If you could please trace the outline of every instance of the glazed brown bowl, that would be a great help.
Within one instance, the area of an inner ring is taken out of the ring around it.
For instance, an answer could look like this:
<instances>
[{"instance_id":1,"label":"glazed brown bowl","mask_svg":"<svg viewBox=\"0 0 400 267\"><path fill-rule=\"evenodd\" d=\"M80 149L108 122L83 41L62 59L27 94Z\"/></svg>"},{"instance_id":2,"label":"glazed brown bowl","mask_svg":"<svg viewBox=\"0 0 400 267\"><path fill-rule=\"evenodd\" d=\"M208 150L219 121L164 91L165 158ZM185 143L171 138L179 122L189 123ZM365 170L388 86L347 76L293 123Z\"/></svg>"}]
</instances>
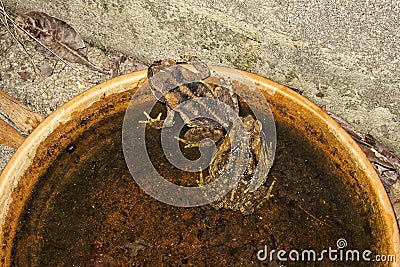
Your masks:
<instances>
[{"instance_id":1,"label":"glazed brown bowl","mask_svg":"<svg viewBox=\"0 0 400 267\"><path fill-rule=\"evenodd\" d=\"M139 71L112 79L93 88L76 97L54 112L39 125L19 148L0 176L0 223L1 227L0 238L2 246L0 253L0 261L2 266L9 266L16 235L22 220L21 216L39 180L51 166L60 153L79 136L89 128L107 118L126 109L132 96L140 85L147 81L146 71ZM359 205L368 205L368 209L373 210L370 214L370 224L375 237L379 240L378 244L379 250L388 255L400 255L400 243L398 226L389 199L379 178L371 164L355 142L337 123L318 107L303 97L284 86L260 76L244 72L240 72L254 83L268 101L273 114L276 120L290 125L302 133L308 141L325 154L339 168L348 175L344 183ZM390 266L400 266L396 263L392 262Z\"/></svg>"}]
</instances>

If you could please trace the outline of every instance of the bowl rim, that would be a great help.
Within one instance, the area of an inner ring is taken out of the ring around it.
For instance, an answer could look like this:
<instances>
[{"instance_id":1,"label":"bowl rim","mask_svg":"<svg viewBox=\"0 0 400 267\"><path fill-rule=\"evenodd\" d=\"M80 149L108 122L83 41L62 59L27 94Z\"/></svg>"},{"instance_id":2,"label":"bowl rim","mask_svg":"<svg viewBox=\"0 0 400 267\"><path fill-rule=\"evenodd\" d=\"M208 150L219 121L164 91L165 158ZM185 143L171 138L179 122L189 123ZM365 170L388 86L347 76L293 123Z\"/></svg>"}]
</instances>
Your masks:
<instances>
[{"instance_id":1,"label":"bowl rim","mask_svg":"<svg viewBox=\"0 0 400 267\"><path fill-rule=\"evenodd\" d=\"M19 178L23 176L25 172L34 160L36 151L40 144L61 124L71 119L73 113L84 110L104 97L114 94L123 92L133 88L139 84L147 80L146 75L148 70L142 70L120 76L106 81L87 90L76 96L56 110L50 115L31 133L17 150L0 175L0 241L3 241L3 228L10 203L11 203L12 192L18 184ZM341 142L352 158L368 178L376 193L382 207L382 215L388 227L389 235L395 255L400 255L400 234L396 218L388 196L383 186L377 173L359 146L352 138L339 124L320 108L309 100L285 86L261 76L244 71L239 71L258 86L260 86L270 94L275 94L276 92L293 101L315 116L319 120L327 125L329 130L333 133L339 142ZM393 266L400 266L395 261Z\"/></svg>"},{"instance_id":2,"label":"bowl rim","mask_svg":"<svg viewBox=\"0 0 400 267\"><path fill-rule=\"evenodd\" d=\"M0 174L0 233L1 233L11 199L11 195L18 183L19 179L28 168L35 158L36 151L40 144L61 124L66 122L71 119L73 113L81 111L89 107L96 102L107 96L114 94L123 92L146 80L146 70L142 70L117 77L106 81L87 90L76 96L57 109L40 123L25 140L22 144L16 151ZM0 241L2 237L0 234Z\"/></svg>"}]
</instances>

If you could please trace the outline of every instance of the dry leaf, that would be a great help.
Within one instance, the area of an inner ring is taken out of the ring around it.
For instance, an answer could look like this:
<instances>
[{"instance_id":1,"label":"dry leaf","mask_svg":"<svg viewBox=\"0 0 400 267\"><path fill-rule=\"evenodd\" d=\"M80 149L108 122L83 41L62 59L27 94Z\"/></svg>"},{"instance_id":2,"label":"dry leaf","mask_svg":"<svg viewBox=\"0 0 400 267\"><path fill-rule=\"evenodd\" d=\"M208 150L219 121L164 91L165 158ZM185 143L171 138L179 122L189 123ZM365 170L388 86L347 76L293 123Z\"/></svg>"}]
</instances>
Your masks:
<instances>
[{"instance_id":1,"label":"dry leaf","mask_svg":"<svg viewBox=\"0 0 400 267\"><path fill-rule=\"evenodd\" d=\"M30 12L25 14L20 14L16 16L15 23L17 26L17 33L24 39L34 40L34 44L37 50L47 57L52 58L56 57L70 62L84 64L98 71L105 72L90 62L83 53L83 48L85 48L85 44L79 34L69 25L63 21L48 15L42 12Z\"/></svg>"},{"instance_id":2,"label":"dry leaf","mask_svg":"<svg viewBox=\"0 0 400 267\"><path fill-rule=\"evenodd\" d=\"M368 134L364 135L358 132L352 125L342 118L330 112L327 112L335 121L339 123L341 127L347 131L358 144L374 167L378 174L386 190L389 192L392 185L393 185L400 180L400 160L388 148L378 141L372 136Z\"/></svg>"},{"instance_id":3,"label":"dry leaf","mask_svg":"<svg viewBox=\"0 0 400 267\"><path fill-rule=\"evenodd\" d=\"M124 74L141 70L145 70L149 67L145 65L132 58L128 57L124 55L118 55L116 56L115 56L111 59L103 64L103 68L111 70L112 74L112 77L116 77L122 74Z\"/></svg>"},{"instance_id":4,"label":"dry leaf","mask_svg":"<svg viewBox=\"0 0 400 267\"><path fill-rule=\"evenodd\" d=\"M368 134L367 134L364 139L366 143L372 146L382 155L386 158L395 166L400 169L400 160L395 156L393 152L392 152L384 145L377 140L372 136Z\"/></svg>"}]
</instances>

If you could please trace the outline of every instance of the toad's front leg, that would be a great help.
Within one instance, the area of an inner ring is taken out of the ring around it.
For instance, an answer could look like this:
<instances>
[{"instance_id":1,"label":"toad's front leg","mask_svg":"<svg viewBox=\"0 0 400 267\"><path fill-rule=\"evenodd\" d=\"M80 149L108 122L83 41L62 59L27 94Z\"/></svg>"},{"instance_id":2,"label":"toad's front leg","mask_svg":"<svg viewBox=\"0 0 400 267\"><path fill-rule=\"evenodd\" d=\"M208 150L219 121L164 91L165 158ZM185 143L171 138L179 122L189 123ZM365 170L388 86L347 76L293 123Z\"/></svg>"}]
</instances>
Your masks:
<instances>
[{"instance_id":1,"label":"toad's front leg","mask_svg":"<svg viewBox=\"0 0 400 267\"><path fill-rule=\"evenodd\" d=\"M184 135L184 138L182 138L176 137L176 139L185 144L184 148L188 148L199 147L201 142L202 143L207 146L210 145L214 143L216 144L217 143L223 138L224 134L223 130L221 129L204 128L198 127L192 127L194 128L190 128ZM206 139L208 141L202 142L201 141Z\"/></svg>"}]
</instances>

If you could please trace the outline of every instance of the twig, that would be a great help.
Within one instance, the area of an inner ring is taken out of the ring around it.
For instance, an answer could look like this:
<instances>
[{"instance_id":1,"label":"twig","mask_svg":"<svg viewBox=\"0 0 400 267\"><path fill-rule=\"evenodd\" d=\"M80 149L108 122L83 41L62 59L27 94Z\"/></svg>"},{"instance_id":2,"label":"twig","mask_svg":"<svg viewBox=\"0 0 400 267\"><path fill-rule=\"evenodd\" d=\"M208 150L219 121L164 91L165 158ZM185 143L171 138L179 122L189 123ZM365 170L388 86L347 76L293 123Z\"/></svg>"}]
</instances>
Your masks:
<instances>
[{"instance_id":1,"label":"twig","mask_svg":"<svg viewBox=\"0 0 400 267\"><path fill-rule=\"evenodd\" d=\"M14 98L2 90L0 88L0 107L6 114L9 118L15 125L19 129L24 133L28 134L35 128L37 127L39 123L43 121L44 118L40 115L36 113L31 110L26 106L20 103Z\"/></svg>"},{"instance_id":2,"label":"twig","mask_svg":"<svg viewBox=\"0 0 400 267\"><path fill-rule=\"evenodd\" d=\"M16 130L12 127L6 122L4 120L0 119L0 144L2 144L10 147L17 148L24 142L25 138Z\"/></svg>"}]
</instances>

